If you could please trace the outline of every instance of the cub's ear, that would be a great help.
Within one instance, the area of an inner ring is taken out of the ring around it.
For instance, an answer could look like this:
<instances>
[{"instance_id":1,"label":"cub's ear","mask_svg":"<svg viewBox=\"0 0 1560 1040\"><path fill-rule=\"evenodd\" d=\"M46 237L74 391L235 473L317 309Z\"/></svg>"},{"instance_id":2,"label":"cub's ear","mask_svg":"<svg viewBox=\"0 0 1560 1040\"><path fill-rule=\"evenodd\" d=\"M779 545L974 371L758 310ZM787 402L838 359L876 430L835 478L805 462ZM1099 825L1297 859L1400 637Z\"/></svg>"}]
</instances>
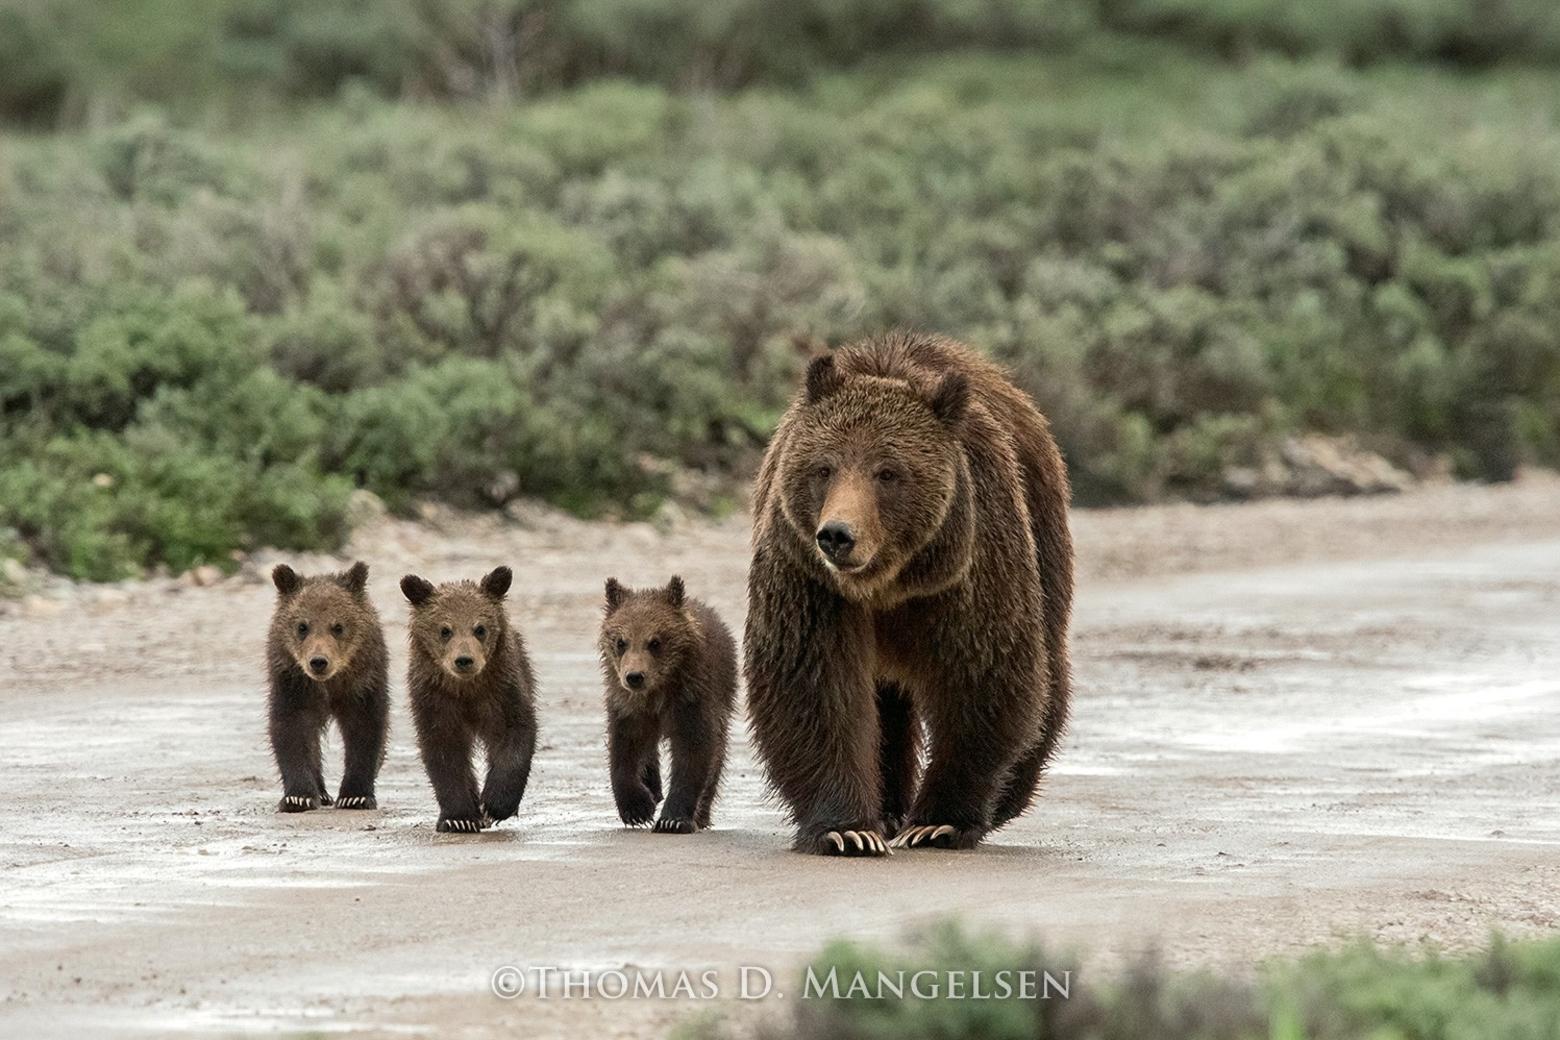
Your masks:
<instances>
[{"instance_id":1,"label":"cub's ear","mask_svg":"<svg viewBox=\"0 0 1560 1040\"><path fill-rule=\"evenodd\" d=\"M355 596L363 596L369 571L368 565L362 561L357 561L345 572L338 577L338 582Z\"/></svg>"},{"instance_id":2,"label":"cub's ear","mask_svg":"<svg viewBox=\"0 0 1560 1040\"><path fill-rule=\"evenodd\" d=\"M934 392L929 402L931 409L940 421L949 426L957 425L966 412L970 394L968 380L964 374L954 371L944 377Z\"/></svg>"},{"instance_id":3,"label":"cub's ear","mask_svg":"<svg viewBox=\"0 0 1560 1040\"><path fill-rule=\"evenodd\" d=\"M621 585L615 577L609 577L605 584L605 599L608 614L616 610L627 599L628 590Z\"/></svg>"},{"instance_id":4,"label":"cub's ear","mask_svg":"<svg viewBox=\"0 0 1560 1040\"><path fill-rule=\"evenodd\" d=\"M487 595L496 600L503 599L512 584L512 570L506 566L500 566L495 568L481 579L480 588Z\"/></svg>"},{"instance_id":5,"label":"cub's ear","mask_svg":"<svg viewBox=\"0 0 1560 1040\"><path fill-rule=\"evenodd\" d=\"M665 595L671 607L680 609L683 605L685 596L685 588L683 580L680 576L673 576L666 587Z\"/></svg>"},{"instance_id":6,"label":"cub's ear","mask_svg":"<svg viewBox=\"0 0 1560 1040\"><path fill-rule=\"evenodd\" d=\"M287 596L296 592L303 582L300 576L289 566L285 564L279 564L273 569L272 578L274 585L282 595Z\"/></svg>"},{"instance_id":7,"label":"cub's ear","mask_svg":"<svg viewBox=\"0 0 1560 1040\"><path fill-rule=\"evenodd\" d=\"M406 575L401 579L400 586L407 600L414 606L420 607L431 598L435 590L433 584L416 575Z\"/></svg>"},{"instance_id":8,"label":"cub's ear","mask_svg":"<svg viewBox=\"0 0 1560 1040\"><path fill-rule=\"evenodd\" d=\"M805 375L806 400L808 404L816 404L837 392L843 382L843 377L836 366L834 354L824 354L812 359Z\"/></svg>"}]
</instances>

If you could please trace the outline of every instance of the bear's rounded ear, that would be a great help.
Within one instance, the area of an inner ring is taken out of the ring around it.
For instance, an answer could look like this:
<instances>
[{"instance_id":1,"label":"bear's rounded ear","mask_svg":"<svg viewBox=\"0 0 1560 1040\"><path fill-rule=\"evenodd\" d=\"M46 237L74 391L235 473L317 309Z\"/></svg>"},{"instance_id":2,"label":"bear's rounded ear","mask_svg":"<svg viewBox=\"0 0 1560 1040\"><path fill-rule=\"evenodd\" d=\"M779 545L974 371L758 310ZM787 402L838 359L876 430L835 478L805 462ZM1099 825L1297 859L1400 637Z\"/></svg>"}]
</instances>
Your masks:
<instances>
[{"instance_id":1,"label":"bear's rounded ear","mask_svg":"<svg viewBox=\"0 0 1560 1040\"><path fill-rule=\"evenodd\" d=\"M338 579L339 583L355 596L361 596L364 592L369 571L368 565L362 561L357 561L347 571L340 575Z\"/></svg>"},{"instance_id":2,"label":"bear's rounded ear","mask_svg":"<svg viewBox=\"0 0 1560 1040\"><path fill-rule=\"evenodd\" d=\"M407 600L414 606L422 606L431 598L435 590L433 584L416 575L406 575L401 579L400 586Z\"/></svg>"},{"instance_id":3,"label":"bear's rounded ear","mask_svg":"<svg viewBox=\"0 0 1560 1040\"><path fill-rule=\"evenodd\" d=\"M289 566L285 564L279 564L273 569L272 576L273 583L279 592L285 596L293 594L302 585L302 580L296 572Z\"/></svg>"},{"instance_id":4,"label":"bear's rounded ear","mask_svg":"<svg viewBox=\"0 0 1560 1040\"><path fill-rule=\"evenodd\" d=\"M813 359L810 363L805 376L806 400L808 404L817 404L837 391L843 383L843 377L836 366L834 354L823 354Z\"/></svg>"},{"instance_id":5,"label":"bear's rounded ear","mask_svg":"<svg viewBox=\"0 0 1560 1040\"><path fill-rule=\"evenodd\" d=\"M953 372L946 375L933 393L929 403L932 411L940 421L949 426L957 425L966 412L969 399L969 386L967 377L961 372Z\"/></svg>"},{"instance_id":6,"label":"bear's rounded ear","mask_svg":"<svg viewBox=\"0 0 1560 1040\"><path fill-rule=\"evenodd\" d=\"M665 594L670 606L680 609L683 605L685 596L685 588L683 580L680 576L673 576L666 587Z\"/></svg>"},{"instance_id":7,"label":"bear's rounded ear","mask_svg":"<svg viewBox=\"0 0 1560 1040\"><path fill-rule=\"evenodd\" d=\"M627 597L627 590L618 581L615 577L609 577L605 584L605 600L608 614L616 610L624 601Z\"/></svg>"},{"instance_id":8,"label":"bear's rounded ear","mask_svg":"<svg viewBox=\"0 0 1560 1040\"><path fill-rule=\"evenodd\" d=\"M512 581L512 570L506 566L500 566L495 568L481 579L480 588L485 594L494 599L502 599L510 588Z\"/></svg>"}]
</instances>

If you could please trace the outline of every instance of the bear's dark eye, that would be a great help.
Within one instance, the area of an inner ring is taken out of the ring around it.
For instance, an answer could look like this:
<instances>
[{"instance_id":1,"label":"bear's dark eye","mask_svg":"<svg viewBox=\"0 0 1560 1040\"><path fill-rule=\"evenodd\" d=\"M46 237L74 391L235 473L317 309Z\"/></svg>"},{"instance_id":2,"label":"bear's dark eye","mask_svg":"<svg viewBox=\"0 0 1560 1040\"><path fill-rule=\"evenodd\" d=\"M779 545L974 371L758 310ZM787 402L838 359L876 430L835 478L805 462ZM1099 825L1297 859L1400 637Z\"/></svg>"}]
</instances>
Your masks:
<instances>
[{"instance_id":1,"label":"bear's dark eye","mask_svg":"<svg viewBox=\"0 0 1560 1040\"><path fill-rule=\"evenodd\" d=\"M894 470L890 468L883 468L878 470L875 475L878 481L886 484L896 482L899 478L899 474Z\"/></svg>"},{"instance_id":2,"label":"bear's dark eye","mask_svg":"<svg viewBox=\"0 0 1560 1040\"><path fill-rule=\"evenodd\" d=\"M486 627L479 623L473 630L475 636L480 640L485 638L487 633Z\"/></svg>"},{"instance_id":3,"label":"bear's dark eye","mask_svg":"<svg viewBox=\"0 0 1560 1040\"><path fill-rule=\"evenodd\" d=\"M626 651L628 644L626 640L621 638L618 638L615 643L616 654L621 655Z\"/></svg>"},{"instance_id":4,"label":"bear's dark eye","mask_svg":"<svg viewBox=\"0 0 1560 1040\"><path fill-rule=\"evenodd\" d=\"M311 628L307 622L299 622L297 625L297 634L301 637L306 636Z\"/></svg>"},{"instance_id":5,"label":"bear's dark eye","mask_svg":"<svg viewBox=\"0 0 1560 1040\"><path fill-rule=\"evenodd\" d=\"M816 466L816 475L819 480L828 480L832 475L832 467L827 464Z\"/></svg>"},{"instance_id":6,"label":"bear's dark eye","mask_svg":"<svg viewBox=\"0 0 1560 1040\"><path fill-rule=\"evenodd\" d=\"M446 626L441 627L440 634L441 638L446 641L452 638L453 634L452 628L446 625Z\"/></svg>"},{"instance_id":7,"label":"bear's dark eye","mask_svg":"<svg viewBox=\"0 0 1560 1040\"><path fill-rule=\"evenodd\" d=\"M647 644L647 649L653 654L658 653L661 648L661 642L659 638L651 638Z\"/></svg>"},{"instance_id":8,"label":"bear's dark eye","mask_svg":"<svg viewBox=\"0 0 1560 1040\"><path fill-rule=\"evenodd\" d=\"M330 629L331 634L338 637L344 634L344 625L339 622L331 624Z\"/></svg>"}]
</instances>

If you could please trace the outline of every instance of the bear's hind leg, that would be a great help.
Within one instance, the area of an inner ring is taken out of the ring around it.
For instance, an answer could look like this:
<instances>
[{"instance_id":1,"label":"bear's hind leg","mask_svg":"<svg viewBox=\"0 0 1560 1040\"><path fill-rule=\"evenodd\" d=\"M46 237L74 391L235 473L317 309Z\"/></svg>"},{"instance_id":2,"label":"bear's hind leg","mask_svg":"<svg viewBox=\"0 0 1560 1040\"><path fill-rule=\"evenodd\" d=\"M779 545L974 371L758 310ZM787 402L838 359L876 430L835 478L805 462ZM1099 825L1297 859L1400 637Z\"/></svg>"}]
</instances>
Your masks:
<instances>
[{"instance_id":1,"label":"bear's hind leg","mask_svg":"<svg viewBox=\"0 0 1560 1040\"><path fill-rule=\"evenodd\" d=\"M661 771L660 755L658 747L652 747L646 761L641 777L642 782L650 792L655 803L659 804L664 796Z\"/></svg>"},{"instance_id":2,"label":"bear's hind leg","mask_svg":"<svg viewBox=\"0 0 1560 1040\"><path fill-rule=\"evenodd\" d=\"M944 689L978 691L989 702L985 710L977 710L951 696L928 696L925 701L936 708L928 713L931 757L909 820L894 841L897 847L975 848L992 827L1000 784L1010 775L1023 750L1022 738L1030 729L992 706L1023 703L1023 698L1004 698L1001 677L965 677Z\"/></svg>"},{"instance_id":3,"label":"bear's hind leg","mask_svg":"<svg viewBox=\"0 0 1560 1040\"><path fill-rule=\"evenodd\" d=\"M904 822L914 801L920 751L920 727L911 701L903 689L890 681L880 681L877 686L877 704L880 736L879 755L883 795L883 821L885 837L893 838Z\"/></svg>"}]
</instances>

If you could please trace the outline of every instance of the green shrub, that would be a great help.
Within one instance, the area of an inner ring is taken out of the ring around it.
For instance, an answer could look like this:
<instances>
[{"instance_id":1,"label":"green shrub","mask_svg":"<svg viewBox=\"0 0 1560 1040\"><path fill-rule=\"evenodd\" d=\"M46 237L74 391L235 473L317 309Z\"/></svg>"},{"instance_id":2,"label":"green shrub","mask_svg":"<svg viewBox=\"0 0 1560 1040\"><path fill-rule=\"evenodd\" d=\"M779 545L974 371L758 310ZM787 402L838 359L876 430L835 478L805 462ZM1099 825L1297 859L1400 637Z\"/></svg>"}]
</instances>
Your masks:
<instances>
[{"instance_id":1,"label":"green shrub","mask_svg":"<svg viewBox=\"0 0 1560 1040\"><path fill-rule=\"evenodd\" d=\"M989 350L1052 417L1082 504L1222 494L1228 468L1253 466L1298 432L1353 434L1405 465L1440 455L1465 477L1502 480L1524 464L1560 465L1560 116L1550 71L1347 70L1331 58L1227 65L1168 46L1104 36L1066 53L901 56L791 89L694 96L620 80L506 105L391 103L354 89L329 106L199 120L144 110L82 132L7 137L0 165L0 520L40 561L95 577L148 565L213 560L260 541L327 546L340 538L346 491L367 486L401 510L423 495L481 508L533 494L587 513L644 514L691 468L734 486L749 475L812 347L900 324L949 332ZM901 12L901 0L833 7L808 44L842 62L866 43L856 29ZM1051 4L945 5L914 10L974 43L997 18L1046 21ZM251 43L304 8L268 0L246 9ZM644 19L677 15L657 0L631 0ZM729 29L739 2L702 15Z\"/></svg>"},{"instance_id":2,"label":"green shrub","mask_svg":"<svg viewBox=\"0 0 1560 1040\"><path fill-rule=\"evenodd\" d=\"M1457 957L1382 948L1365 943L1268 965L1259 980L1171 972L1150 955L1118 973L1098 972L1041 946L940 924L897 951L843 940L829 945L784 989L794 1010L789 1022L766 1031L771 1040L1139 1040L1350 1040L1361 1037L1448 1040L1475 1038L1546 1040L1560 1030L1560 940L1509 942L1496 936L1488 950ZM682 1040L717 1040L728 1035L717 1019L696 1022L678 1031ZM978 984L988 999L945 999L956 985L968 998ZM1027 973L1034 998L1017 995ZM919 994L910 983L922 971Z\"/></svg>"}]
</instances>

